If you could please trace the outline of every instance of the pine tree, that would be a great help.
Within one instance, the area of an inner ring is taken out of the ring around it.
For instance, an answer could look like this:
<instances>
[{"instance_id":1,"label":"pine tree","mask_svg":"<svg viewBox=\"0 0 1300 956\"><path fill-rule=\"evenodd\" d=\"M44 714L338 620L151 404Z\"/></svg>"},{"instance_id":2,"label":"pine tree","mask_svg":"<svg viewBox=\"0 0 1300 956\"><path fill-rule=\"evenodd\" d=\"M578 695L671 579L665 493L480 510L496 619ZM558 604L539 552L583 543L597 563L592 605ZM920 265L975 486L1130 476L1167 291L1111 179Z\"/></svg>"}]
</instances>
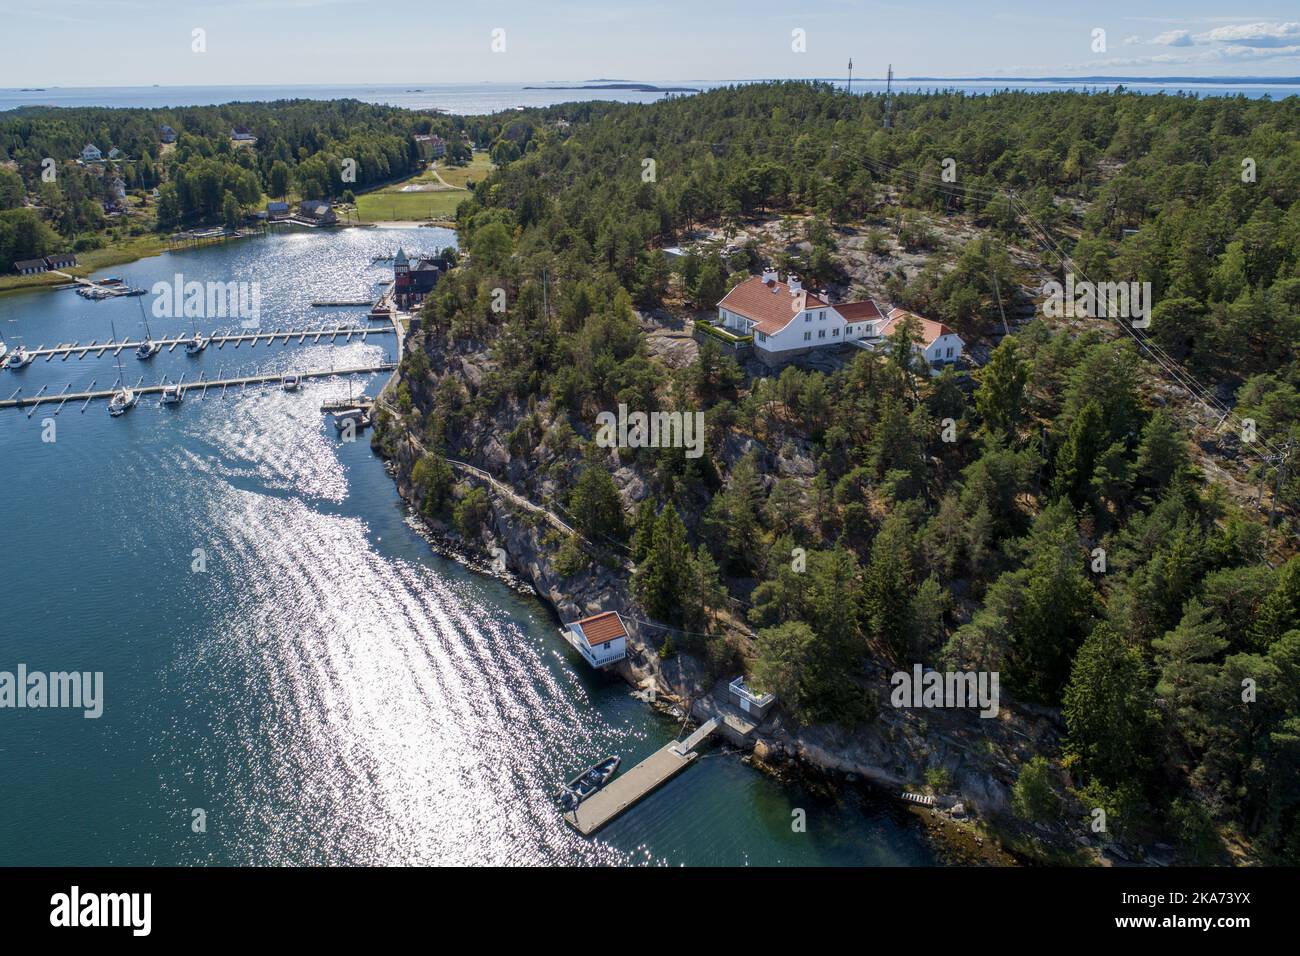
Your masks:
<instances>
[{"instance_id":1,"label":"pine tree","mask_svg":"<svg viewBox=\"0 0 1300 956\"><path fill-rule=\"evenodd\" d=\"M1300 628L1300 555L1291 559L1281 568L1276 586L1264 601L1248 635L1253 647L1262 652L1289 630Z\"/></svg>"},{"instance_id":2,"label":"pine tree","mask_svg":"<svg viewBox=\"0 0 1300 956\"><path fill-rule=\"evenodd\" d=\"M1068 729L1064 749L1068 759L1081 770L1084 780L1095 780L1109 788L1141 779L1151 766L1150 744L1157 726L1141 652L1127 645L1107 624L1098 625L1083 644L1075 660L1064 695L1062 713Z\"/></svg>"},{"instance_id":3,"label":"pine tree","mask_svg":"<svg viewBox=\"0 0 1300 956\"><path fill-rule=\"evenodd\" d=\"M1014 336L1006 336L992 352L988 363L978 374L978 386L974 395L976 408L987 430L1012 442L1016 438L1019 425L1024 416L1023 397L1029 374L1029 365L1019 357L1018 345Z\"/></svg>"},{"instance_id":4,"label":"pine tree","mask_svg":"<svg viewBox=\"0 0 1300 956\"><path fill-rule=\"evenodd\" d=\"M1175 730L1191 748L1200 748L1204 743L1209 699L1220 689L1217 679L1219 668L1216 658L1229 646L1222 636L1223 624L1212 617L1211 611L1193 598L1187 605L1184 615L1177 628L1152 642L1159 677L1155 688L1158 696L1164 699Z\"/></svg>"}]
</instances>

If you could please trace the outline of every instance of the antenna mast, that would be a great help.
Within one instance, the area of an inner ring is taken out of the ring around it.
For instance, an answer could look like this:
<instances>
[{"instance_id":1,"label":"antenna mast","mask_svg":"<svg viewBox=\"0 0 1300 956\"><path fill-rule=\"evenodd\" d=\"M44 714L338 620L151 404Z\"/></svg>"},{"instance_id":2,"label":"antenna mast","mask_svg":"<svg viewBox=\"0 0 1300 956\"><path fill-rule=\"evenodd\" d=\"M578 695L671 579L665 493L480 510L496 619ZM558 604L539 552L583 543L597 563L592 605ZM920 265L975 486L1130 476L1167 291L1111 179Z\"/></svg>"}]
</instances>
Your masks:
<instances>
[{"instance_id":1,"label":"antenna mast","mask_svg":"<svg viewBox=\"0 0 1300 956\"><path fill-rule=\"evenodd\" d=\"M848 63L848 93L852 94L852 78L853 62L850 56Z\"/></svg>"},{"instance_id":2,"label":"antenna mast","mask_svg":"<svg viewBox=\"0 0 1300 956\"><path fill-rule=\"evenodd\" d=\"M888 66L887 79L887 86L885 95L884 116L884 129L892 129L891 107L892 109L892 81L893 77L892 64Z\"/></svg>"}]
</instances>

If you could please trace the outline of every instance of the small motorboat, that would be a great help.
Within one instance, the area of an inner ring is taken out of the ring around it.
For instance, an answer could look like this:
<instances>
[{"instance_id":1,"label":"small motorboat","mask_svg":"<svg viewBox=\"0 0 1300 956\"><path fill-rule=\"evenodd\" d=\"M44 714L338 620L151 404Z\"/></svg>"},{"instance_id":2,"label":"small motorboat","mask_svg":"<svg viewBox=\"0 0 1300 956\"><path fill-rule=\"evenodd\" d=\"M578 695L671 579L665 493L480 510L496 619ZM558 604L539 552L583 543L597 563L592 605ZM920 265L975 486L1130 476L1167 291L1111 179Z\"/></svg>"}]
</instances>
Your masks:
<instances>
[{"instance_id":1,"label":"small motorboat","mask_svg":"<svg viewBox=\"0 0 1300 956\"><path fill-rule=\"evenodd\" d=\"M150 339L140 343L135 352L137 358L141 360L148 360L152 358L161 351L161 344Z\"/></svg>"},{"instance_id":2,"label":"small motorboat","mask_svg":"<svg viewBox=\"0 0 1300 956\"><path fill-rule=\"evenodd\" d=\"M354 429L363 429L369 425L370 420L363 408L348 408L334 411L331 415L336 430L342 432L351 425Z\"/></svg>"},{"instance_id":3,"label":"small motorboat","mask_svg":"<svg viewBox=\"0 0 1300 956\"><path fill-rule=\"evenodd\" d=\"M299 390L301 383L301 377L297 374L287 374L282 377L281 386L284 391L291 392Z\"/></svg>"},{"instance_id":4,"label":"small motorboat","mask_svg":"<svg viewBox=\"0 0 1300 956\"><path fill-rule=\"evenodd\" d=\"M24 346L19 345L9 354L6 367L13 370L21 369L31 364L34 359L33 355L27 352Z\"/></svg>"},{"instance_id":5,"label":"small motorboat","mask_svg":"<svg viewBox=\"0 0 1300 956\"><path fill-rule=\"evenodd\" d=\"M169 384L164 387L161 396L161 404L166 405L173 406L181 404L183 400L184 394L179 384Z\"/></svg>"},{"instance_id":6,"label":"small motorboat","mask_svg":"<svg viewBox=\"0 0 1300 956\"><path fill-rule=\"evenodd\" d=\"M114 417L122 415L136 404L138 396L132 389L124 388L115 391L109 401L108 408L109 414Z\"/></svg>"},{"instance_id":7,"label":"small motorboat","mask_svg":"<svg viewBox=\"0 0 1300 956\"><path fill-rule=\"evenodd\" d=\"M583 801L607 784L617 771L622 759L618 755L605 758L569 782L559 796L560 803L565 810L573 810Z\"/></svg>"}]
</instances>

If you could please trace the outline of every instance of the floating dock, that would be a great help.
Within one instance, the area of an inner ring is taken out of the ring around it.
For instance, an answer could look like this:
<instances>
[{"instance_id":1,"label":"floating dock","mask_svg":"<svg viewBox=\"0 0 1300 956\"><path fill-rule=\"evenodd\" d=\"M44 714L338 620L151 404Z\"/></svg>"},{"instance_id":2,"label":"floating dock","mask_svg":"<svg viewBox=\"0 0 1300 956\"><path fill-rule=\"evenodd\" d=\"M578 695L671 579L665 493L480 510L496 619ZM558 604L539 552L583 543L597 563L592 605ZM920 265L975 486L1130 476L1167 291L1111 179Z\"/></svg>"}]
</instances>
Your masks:
<instances>
[{"instance_id":1,"label":"floating dock","mask_svg":"<svg viewBox=\"0 0 1300 956\"><path fill-rule=\"evenodd\" d=\"M343 336L349 343L355 337L363 343L368 336L391 334L396 328L367 326L339 326L327 328L298 330L277 329L272 331L200 336L207 344L222 349L228 343L237 348L244 343L254 348L259 342L270 344L279 339L283 345L295 340L300 345L309 339L314 345L323 338L333 342ZM128 349L133 350L143 343L139 341L122 340L102 343L93 342L86 344L78 342L60 344L51 348L42 347L27 350L32 359L43 358L48 362L57 356L65 360L72 355L81 360L91 353L98 357L109 351L115 356ZM154 339L156 344L171 351L193 339L191 335Z\"/></svg>"},{"instance_id":2,"label":"floating dock","mask_svg":"<svg viewBox=\"0 0 1300 956\"><path fill-rule=\"evenodd\" d=\"M111 398L116 389L70 393L66 390L60 393L43 394L46 386L42 386L41 392L29 398L16 397L21 388L7 399L0 401L0 408L20 408L56 402L83 401L88 404L90 400ZM202 398L209 389L219 389L223 396L227 387L281 382L286 372L277 372L269 374L210 380L201 379L179 387L184 395L197 390ZM370 374L396 369L395 363L387 362L371 366L294 372L301 379L326 378L356 374ZM138 384L132 390L141 395L161 393L168 383L146 386Z\"/></svg>"},{"instance_id":3,"label":"floating dock","mask_svg":"<svg viewBox=\"0 0 1300 956\"><path fill-rule=\"evenodd\" d=\"M699 755L692 749L716 730L719 724L718 718L714 718L702 725L686 741L674 741L650 756L579 804L576 810L564 813L562 818L585 836L590 836L690 765Z\"/></svg>"}]
</instances>

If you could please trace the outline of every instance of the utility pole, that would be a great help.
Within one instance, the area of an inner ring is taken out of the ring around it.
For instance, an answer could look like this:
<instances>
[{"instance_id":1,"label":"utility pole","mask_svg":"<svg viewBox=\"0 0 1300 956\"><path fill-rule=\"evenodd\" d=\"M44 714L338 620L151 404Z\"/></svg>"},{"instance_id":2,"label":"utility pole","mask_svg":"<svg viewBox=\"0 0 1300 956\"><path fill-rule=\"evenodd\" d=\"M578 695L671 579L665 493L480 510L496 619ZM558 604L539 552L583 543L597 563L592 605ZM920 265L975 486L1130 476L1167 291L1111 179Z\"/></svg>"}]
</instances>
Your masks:
<instances>
[{"instance_id":1,"label":"utility pole","mask_svg":"<svg viewBox=\"0 0 1300 956\"><path fill-rule=\"evenodd\" d=\"M1272 529L1275 519L1278 496L1285 481L1289 470L1289 464L1292 451L1293 439L1289 437L1285 449L1280 453L1267 456L1262 460L1271 463L1276 463L1274 484L1270 507L1268 526ZM1262 491L1262 478L1261 480L1261 493Z\"/></svg>"},{"instance_id":2,"label":"utility pole","mask_svg":"<svg viewBox=\"0 0 1300 956\"><path fill-rule=\"evenodd\" d=\"M853 62L850 56L848 63L848 82L847 91L851 96L852 90L852 78Z\"/></svg>"}]
</instances>

